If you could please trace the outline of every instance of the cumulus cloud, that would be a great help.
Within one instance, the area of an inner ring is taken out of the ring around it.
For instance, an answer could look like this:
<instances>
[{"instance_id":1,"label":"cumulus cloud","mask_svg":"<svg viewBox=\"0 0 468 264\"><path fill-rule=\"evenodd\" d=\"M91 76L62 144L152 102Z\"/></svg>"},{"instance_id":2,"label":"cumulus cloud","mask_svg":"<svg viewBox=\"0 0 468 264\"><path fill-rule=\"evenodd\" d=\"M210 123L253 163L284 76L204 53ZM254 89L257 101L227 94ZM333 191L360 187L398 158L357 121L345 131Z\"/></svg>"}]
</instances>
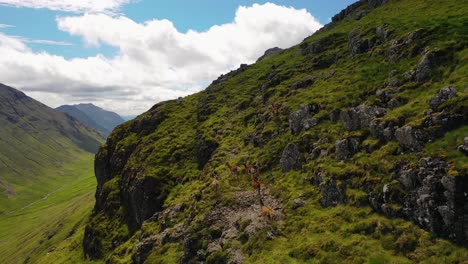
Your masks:
<instances>
[{"instance_id":1,"label":"cumulus cloud","mask_svg":"<svg viewBox=\"0 0 468 264\"><path fill-rule=\"evenodd\" d=\"M267 49L275 46L286 48L296 44L322 26L313 16L304 9L299 10L269 3L261 5L255 4L250 7L239 7L232 23L213 26L209 30L201 32L190 30L185 33L179 32L169 20L153 20L142 23L138 23L124 16L112 16L104 14L89 14L56 18L59 29L82 38L85 44L91 46L108 45L117 48L118 52L113 58L99 55L93 57L68 59L42 52L35 53L22 41L0 33L0 81L20 88L24 91L32 93L36 98L54 106L62 103L89 101L123 114L140 113L160 101L179 97L199 91L221 74L238 67L242 63L253 63Z\"/></svg>"},{"instance_id":2,"label":"cumulus cloud","mask_svg":"<svg viewBox=\"0 0 468 264\"><path fill-rule=\"evenodd\" d=\"M28 8L43 9L48 9L58 11L81 13L90 12L111 12L118 11L121 6L126 4L130 2L130 0L0 0L0 5Z\"/></svg>"}]
</instances>

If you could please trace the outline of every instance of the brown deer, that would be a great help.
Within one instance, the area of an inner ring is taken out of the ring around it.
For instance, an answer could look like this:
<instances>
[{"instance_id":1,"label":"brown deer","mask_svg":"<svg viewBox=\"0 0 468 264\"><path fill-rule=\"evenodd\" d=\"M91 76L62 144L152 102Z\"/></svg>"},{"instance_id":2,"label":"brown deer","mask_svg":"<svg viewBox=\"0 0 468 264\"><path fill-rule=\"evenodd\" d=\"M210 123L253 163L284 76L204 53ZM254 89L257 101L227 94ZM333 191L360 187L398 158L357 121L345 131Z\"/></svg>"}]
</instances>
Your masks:
<instances>
[{"instance_id":1,"label":"brown deer","mask_svg":"<svg viewBox=\"0 0 468 264\"><path fill-rule=\"evenodd\" d=\"M257 170L253 166L249 166L246 164L243 166L245 167L244 170L246 173L246 174L251 175L255 174Z\"/></svg>"},{"instance_id":2,"label":"brown deer","mask_svg":"<svg viewBox=\"0 0 468 264\"><path fill-rule=\"evenodd\" d=\"M281 106L282 105L278 104L273 103L272 105L271 103L271 112L273 116L278 116L279 114L279 110Z\"/></svg>"},{"instance_id":3,"label":"brown deer","mask_svg":"<svg viewBox=\"0 0 468 264\"><path fill-rule=\"evenodd\" d=\"M230 165L229 162L226 162L226 165L229 169L231 173L235 174L239 174L239 173L241 170L242 169L238 166L234 165Z\"/></svg>"},{"instance_id":4,"label":"brown deer","mask_svg":"<svg viewBox=\"0 0 468 264\"><path fill-rule=\"evenodd\" d=\"M218 194L220 182L218 179L214 179L211 184L216 194L217 192Z\"/></svg>"},{"instance_id":5,"label":"brown deer","mask_svg":"<svg viewBox=\"0 0 468 264\"><path fill-rule=\"evenodd\" d=\"M212 175L214 178L211 184L215 192L218 193L220 182L218 173L215 170L214 172L213 170Z\"/></svg>"},{"instance_id":6,"label":"brown deer","mask_svg":"<svg viewBox=\"0 0 468 264\"><path fill-rule=\"evenodd\" d=\"M266 206L263 202L262 198L260 197L261 212L261 216L266 217L270 222L274 218L276 214L275 210L268 206Z\"/></svg>"}]
</instances>

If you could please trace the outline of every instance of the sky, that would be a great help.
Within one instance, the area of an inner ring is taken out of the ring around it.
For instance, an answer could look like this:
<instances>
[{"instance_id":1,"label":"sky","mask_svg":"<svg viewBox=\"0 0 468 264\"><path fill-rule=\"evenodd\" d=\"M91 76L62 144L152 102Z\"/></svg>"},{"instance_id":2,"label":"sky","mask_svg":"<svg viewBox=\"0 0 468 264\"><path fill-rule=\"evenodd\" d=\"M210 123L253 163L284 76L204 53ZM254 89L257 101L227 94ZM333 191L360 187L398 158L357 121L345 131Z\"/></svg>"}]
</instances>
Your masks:
<instances>
[{"instance_id":1,"label":"sky","mask_svg":"<svg viewBox=\"0 0 468 264\"><path fill-rule=\"evenodd\" d=\"M123 115L140 114L158 102L188 95L202 90L220 75L236 68L243 63L251 64L268 49L274 47L287 48L295 45L330 21L331 17L356 0L287 0L255 1L249 0L231 1L199 0L195 1L179 0L163 1L151 0L0 0L0 82L18 89L51 107L56 107L63 104L92 103Z\"/></svg>"}]
</instances>

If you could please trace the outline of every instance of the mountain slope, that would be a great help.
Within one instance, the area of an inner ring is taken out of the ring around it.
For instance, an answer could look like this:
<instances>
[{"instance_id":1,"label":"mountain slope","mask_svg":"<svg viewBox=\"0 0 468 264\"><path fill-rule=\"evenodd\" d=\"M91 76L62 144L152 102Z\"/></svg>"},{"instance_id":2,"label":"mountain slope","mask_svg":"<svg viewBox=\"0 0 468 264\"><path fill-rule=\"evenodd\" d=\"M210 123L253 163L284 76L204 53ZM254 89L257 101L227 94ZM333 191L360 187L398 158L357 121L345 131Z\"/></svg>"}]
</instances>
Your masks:
<instances>
[{"instance_id":1,"label":"mountain slope","mask_svg":"<svg viewBox=\"0 0 468 264\"><path fill-rule=\"evenodd\" d=\"M0 84L0 185L2 189L0 200L3 212L19 207L51 191L60 184L67 175L63 175L63 168L75 160L88 159L99 147L102 137L69 116L54 110L27 96L23 93L10 87Z\"/></svg>"},{"instance_id":2,"label":"mountain slope","mask_svg":"<svg viewBox=\"0 0 468 264\"><path fill-rule=\"evenodd\" d=\"M95 168L98 184L94 211L86 228L83 244L86 257L107 260L112 263L173 263L177 262L236 263L337 263L341 262L372 263L457 263L468 261L468 194L468 161L463 144L468 132L468 95L467 2L454 0L442 1L367 0L357 2L333 18L333 22L295 47L266 56L253 65L246 65L217 79L204 91L182 99L160 103L134 120L117 127L96 155ZM253 165L259 172L258 177L227 168L226 164ZM253 177L259 178L261 190Z\"/></svg>"},{"instance_id":3,"label":"mountain slope","mask_svg":"<svg viewBox=\"0 0 468 264\"><path fill-rule=\"evenodd\" d=\"M68 113L84 123L97 130L104 136L107 137L114 128L118 125L125 122L125 120L117 114L113 112L105 110L96 106L92 104L80 104L76 105L67 105L57 108L57 110ZM71 108L75 108L73 111L67 111ZM87 117L83 117L82 113L83 114Z\"/></svg>"},{"instance_id":4,"label":"mountain slope","mask_svg":"<svg viewBox=\"0 0 468 264\"><path fill-rule=\"evenodd\" d=\"M54 109L58 111L67 114L78 120L83 124L89 127L90 128L97 130L100 134L104 136L108 136L109 135L111 131L110 131L97 123L87 115L74 106L72 105L64 105L56 108Z\"/></svg>"}]
</instances>

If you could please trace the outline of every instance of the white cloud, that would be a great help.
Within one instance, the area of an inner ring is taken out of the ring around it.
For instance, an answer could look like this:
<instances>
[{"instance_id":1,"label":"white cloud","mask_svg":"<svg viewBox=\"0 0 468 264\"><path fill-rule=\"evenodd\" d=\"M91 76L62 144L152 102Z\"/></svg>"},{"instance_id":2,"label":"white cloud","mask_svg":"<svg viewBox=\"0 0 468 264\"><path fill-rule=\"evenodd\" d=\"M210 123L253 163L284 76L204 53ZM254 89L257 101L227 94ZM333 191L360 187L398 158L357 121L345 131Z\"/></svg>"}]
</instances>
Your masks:
<instances>
[{"instance_id":1,"label":"white cloud","mask_svg":"<svg viewBox=\"0 0 468 264\"><path fill-rule=\"evenodd\" d=\"M58 11L81 13L90 12L111 12L118 11L121 6L127 4L132 0L0 0L0 5L12 6L17 7L28 8L43 9L48 9Z\"/></svg>"},{"instance_id":2,"label":"white cloud","mask_svg":"<svg viewBox=\"0 0 468 264\"><path fill-rule=\"evenodd\" d=\"M8 37L14 38L21 42L26 43L42 44L46 45L61 46L73 46L73 44L68 42L63 41L45 40L39 39L35 39L27 38L19 36L10 36Z\"/></svg>"},{"instance_id":3,"label":"white cloud","mask_svg":"<svg viewBox=\"0 0 468 264\"><path fill-rule=\"evenodd\" d=\"M0 29L9 28L14 27L12 25L4 24L0 24Z\"/></svg>"},{"instance_id":4,"label":"white cloud","mask_svg":"<svg viewBox=\"0 0 468 264\"><path fill-rule=\"evenodd\" d=\"M52 106L64 103L73 103L83 101L92 102L123 114L140 113L160 101L187 95L199 91L221 74L238 67L242 63L253 63L267 49L275 46L286 48L296 44L322 26L308 12L267 3L263 5L256 4L250 7L239 7L233 22L215 26L204 32L191 31L180 33L169 20L155 20L139 23L125 17L115 17L103 14L87 14L80 16L57 18L59 29L83 38L85 43L92 46L109 45L118 49L118 54L111 58L102 55L86 58L76 58L67 60L60 56L55 56L45 53L35 53L21 41L0 33L0 81L28 92L32 92L35 97Z\"/></svg>"}]
</instances>

